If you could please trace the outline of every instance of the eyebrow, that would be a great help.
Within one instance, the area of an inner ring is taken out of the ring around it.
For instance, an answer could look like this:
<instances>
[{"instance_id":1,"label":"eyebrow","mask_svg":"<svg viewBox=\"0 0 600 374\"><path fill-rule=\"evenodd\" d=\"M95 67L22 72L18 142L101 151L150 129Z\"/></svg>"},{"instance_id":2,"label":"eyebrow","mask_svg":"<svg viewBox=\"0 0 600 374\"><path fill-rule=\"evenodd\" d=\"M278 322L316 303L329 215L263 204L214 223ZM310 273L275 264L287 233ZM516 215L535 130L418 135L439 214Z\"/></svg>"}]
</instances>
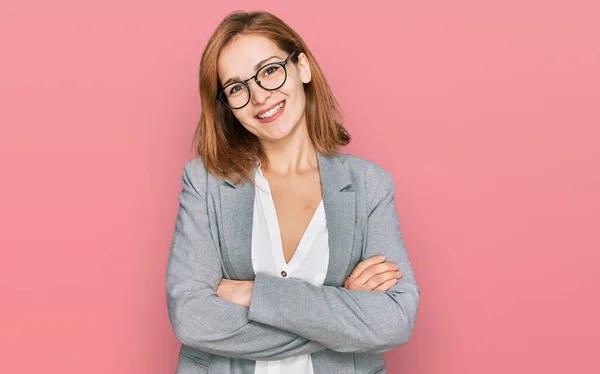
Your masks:
<instances>
[{"instance_id":1,"label":"eyebrow","mask_svg":"<svg viewBox=\"0 0 600 374\"><path fill-rule=\"evenodd\" d=\"M254 67L254 71L256 71L266 62L274 58L282 59L281 58L281 57L275 55L270 57L269 57L258 62ZM241 81L241 79L239 76L235 76L231 78L230 78L222 84L223 87L227 86L230 83L234 81Z\"/></svg>"}]
</instances>

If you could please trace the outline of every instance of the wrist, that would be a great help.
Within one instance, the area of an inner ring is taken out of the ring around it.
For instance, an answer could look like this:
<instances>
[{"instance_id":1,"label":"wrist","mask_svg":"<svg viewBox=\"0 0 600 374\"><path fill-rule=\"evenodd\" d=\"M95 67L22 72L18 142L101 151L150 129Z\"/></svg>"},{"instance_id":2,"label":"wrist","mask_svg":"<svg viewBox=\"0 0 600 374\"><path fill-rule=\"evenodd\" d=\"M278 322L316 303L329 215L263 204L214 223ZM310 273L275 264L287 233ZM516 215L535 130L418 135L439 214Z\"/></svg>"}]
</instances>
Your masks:
<instances>
[{"instance_id":1,"label":"wrist","mask_svg":"<svg viewBox=\"0 0 600 374\"><path fill-rule=\"evenodd\" d=\"M246 305L249 309L252 296L252 293L254 282L255 281L251 280L246 282Z\"/></svg>"}]
</instances>

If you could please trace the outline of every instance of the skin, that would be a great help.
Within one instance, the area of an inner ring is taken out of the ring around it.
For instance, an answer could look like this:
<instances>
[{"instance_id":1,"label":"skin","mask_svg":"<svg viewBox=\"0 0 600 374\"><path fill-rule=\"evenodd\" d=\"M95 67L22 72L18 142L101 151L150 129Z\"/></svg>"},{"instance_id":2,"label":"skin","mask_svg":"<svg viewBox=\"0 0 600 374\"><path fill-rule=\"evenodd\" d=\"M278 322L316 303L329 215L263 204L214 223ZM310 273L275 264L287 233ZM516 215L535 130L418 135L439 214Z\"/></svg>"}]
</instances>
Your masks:
<instances>
[{"instance_id":1,"label":"skin","mask_svg":"<svg viewBox=\"0 0 600 374\"><path fill-rule=\"evenodd\" d=\"M316 150L312 144L308 133L305 113L306 101L303 86L311 81L310 63L302 52L298 58L298 64L289 62L286 67L288 76L284 85L276 91L263 90L253 79L249 81L251 96L250 102L244 108L232 110L233 114L248 131L257 136L265 150L269 163L261 168L269 183L279 222L285 261L289 262L294 253L300 239L321 199L321 188ZM261 64L285 60L289 54L281 49L272 41L259 35L241 35L223 49L218 61L218 73L221 84L234 77L238 80L245 80L257 73L254 67L257 63L271 56L277 56ZM359 263L343 286L350 290L388 291L402 275L395 264L386 262L384 256L375 256ZM217 288L217 293L220 298L249 308L254 281L222 279ZM274 122L261 123L255 116L260 112L285 99L285 107L283 113Z\"/></svg>"}]
</instances>

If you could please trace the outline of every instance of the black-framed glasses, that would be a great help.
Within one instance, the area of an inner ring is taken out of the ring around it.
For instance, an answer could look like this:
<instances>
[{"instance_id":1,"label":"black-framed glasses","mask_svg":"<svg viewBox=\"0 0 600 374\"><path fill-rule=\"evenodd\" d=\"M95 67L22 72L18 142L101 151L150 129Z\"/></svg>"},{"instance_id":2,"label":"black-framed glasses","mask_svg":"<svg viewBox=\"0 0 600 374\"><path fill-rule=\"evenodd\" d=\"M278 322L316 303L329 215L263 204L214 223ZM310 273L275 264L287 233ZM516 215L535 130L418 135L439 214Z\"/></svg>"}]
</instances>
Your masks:
<instances>
[{"instance_id":1,"label":"black-framed glasses","mask_svg":"<svg viewBox=\"0 0 600 374\"><path fill-rule=\"evenodd\" d=\"M287 71L286 66L288 62L298 52L293 52L283 61L269 63L260 68L255 75L243 81L237 81L229 83L219 91L217 98L224 104L231 109L240 109L244 107L249 103L251 96L250 88L248 82L253 79L262 88L268 91L273 91L278 89L284 85L287 79Z\"/></svg>"}]
</instances>

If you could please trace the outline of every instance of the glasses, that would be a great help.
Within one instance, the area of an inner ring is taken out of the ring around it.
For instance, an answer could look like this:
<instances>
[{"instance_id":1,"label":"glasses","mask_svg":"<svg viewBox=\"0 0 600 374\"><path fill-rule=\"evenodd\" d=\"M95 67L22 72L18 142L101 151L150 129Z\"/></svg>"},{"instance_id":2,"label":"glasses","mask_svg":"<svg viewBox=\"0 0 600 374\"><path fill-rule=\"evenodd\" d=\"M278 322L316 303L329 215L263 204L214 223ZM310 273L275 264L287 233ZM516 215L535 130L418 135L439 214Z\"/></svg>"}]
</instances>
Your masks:
<instances>
[{"instance_id":1,"label":"glasses","mask_svg":"<svg viewBox=\"0 0 600 374\"><path fill-rule=\"evenodd\" d=\"M269 91L273 91L278 89L284 85L287 79L287 73L286 66L290 58L297 53L293 52L283 61L269 63L260 68L254 76L244 81L236 81L228 84L218 93L217 98L230 109L240 109L244 107L249 103L251 96L250 88L247 82L253 79L263 89Z\"/></svg>"}]
</instances>

